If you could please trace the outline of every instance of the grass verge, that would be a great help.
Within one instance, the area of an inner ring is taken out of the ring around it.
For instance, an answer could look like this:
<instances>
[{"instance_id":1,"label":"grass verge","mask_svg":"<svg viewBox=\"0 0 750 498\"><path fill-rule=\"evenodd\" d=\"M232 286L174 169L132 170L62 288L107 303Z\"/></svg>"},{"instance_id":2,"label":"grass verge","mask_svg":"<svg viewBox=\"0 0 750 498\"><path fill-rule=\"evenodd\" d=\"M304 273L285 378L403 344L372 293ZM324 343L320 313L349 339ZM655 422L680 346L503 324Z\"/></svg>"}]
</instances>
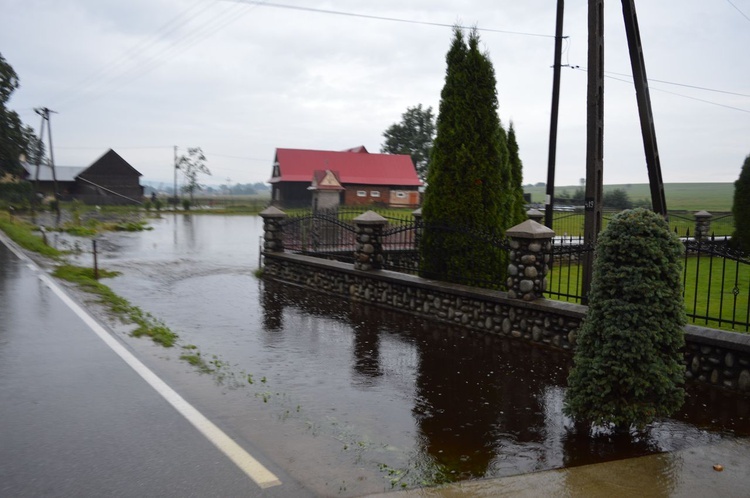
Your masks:
<instances>
[{"instance_id":1,"label":"grass verge","mask_svg":"<svg viewBox=\"0 0 750 498\"><path fill-rule=\"evenodd\" d=\"M42 236L35 226L18 218L9 215L5 218L0 218L0 229L4 231L13 241L23 248L40 254L53 259L58 260L64 255L64 253L46 244Z\"/></svg>"},{"instance_id":2,"label":"grass verge","mask_svg":"<svg viewBox=\"0 0 750 498\"><path fill-rule=\"evenodd\" d=\"M131 334L136 337L149 336L155 342L167 347L172 347L179 337L167 327L163 322L152 315L131 304L125 299L114 293L111 289L94 278L93 269L67 264L63 264L52 273L55 277L75 283L83 290L98 297L100 303L108 307L112 313L124 320L137 325L137 328ZM100 277L114 277L120 273L104 270L99 270Z\"/></svg>"}]
</instances>

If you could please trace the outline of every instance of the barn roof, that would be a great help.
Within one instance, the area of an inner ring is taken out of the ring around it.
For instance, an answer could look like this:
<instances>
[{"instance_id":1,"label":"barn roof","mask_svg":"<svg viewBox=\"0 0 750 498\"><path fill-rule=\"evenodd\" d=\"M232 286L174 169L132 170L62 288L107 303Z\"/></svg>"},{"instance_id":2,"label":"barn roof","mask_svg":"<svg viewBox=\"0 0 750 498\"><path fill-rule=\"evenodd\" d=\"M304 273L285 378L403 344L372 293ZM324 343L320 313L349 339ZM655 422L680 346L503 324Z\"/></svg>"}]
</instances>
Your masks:
<instances>
[{"instance_id":1,"label":"barn roof","mask_svg":"<svg viewBox=\"0 0 750 498\"><path fill-rule=\"evenodd\" d=\"M341 184L419 186L423 185L417 176L415 168L409 155L373 154L367 152L363 146L345 151L330 151L276 148L276 158L275 162L278 166L278 175L270 179L269 183L290 182L304 182L309 183L313 177L315 171L321 171L331 170L336 172Z\"/></svg>"},{"instance_id":2,"label":"barn roof","mask_svg":"<svg viewBox=\"0 0 750 498\"><path fill-rule=\"evenodd\" d=\"M81 177L92 175L122 175L127 176L134 175L141 176L143 175L134 168L118 154L114 150L110 149L80 174Z\"/></svg>"},{"instance_id":3,"label":"barn roof","mask_svg":"<svg viewBox=\"0 0 750 498\"><path fill-rule=\"evenodd\" d=\"M84 177L91 174L98 175L142 175L112 149L111 149L103 155L88 167L72 166L55 166L55 177L58 182L75 182L78 177ZM53 181L52 168L46 165L40 165L39 170L39 181L49 182ZM27 180L32 181L36 181L36 165L31 164L24 162L22 164L27 173Z\"/></svg>"},{"instance_id":4,"label":"barn roof","mask_svg":"<svg viewBox=\"0 0 750 498\"><path fill-rule=\"evenodd\" d=\"M58 182L74 182L77 176L86 169L86 167L72 166L55 166L55 177ZM38 180L45 182L53 182L52 168L47 165L39 165L39 175ZM27 173L26 179L32 182L36 180L36 165L24 162L22 164Z\"/></svg>"}]
</instances>

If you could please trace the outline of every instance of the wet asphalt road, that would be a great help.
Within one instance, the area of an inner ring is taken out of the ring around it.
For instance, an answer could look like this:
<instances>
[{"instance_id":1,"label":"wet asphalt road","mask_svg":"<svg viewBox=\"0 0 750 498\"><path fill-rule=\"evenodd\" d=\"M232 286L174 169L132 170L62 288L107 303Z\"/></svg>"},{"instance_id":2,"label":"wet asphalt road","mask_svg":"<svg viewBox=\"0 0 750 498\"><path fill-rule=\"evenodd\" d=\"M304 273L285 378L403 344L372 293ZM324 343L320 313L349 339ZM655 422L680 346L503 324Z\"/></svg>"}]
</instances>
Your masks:
<instances>
[{"instance_id":1,"label":"wet asphalt road","mask_svg":"<svg viewBox=\"0 0 750 498\"><path fill-rule=\"evenodd\" d=\"M40 275L44 274L29 261L21 260L2 243L4 237L0 236L0 497L55 496L63 497L234 496L306 496L311 495L272 464L256 453L247 441L237 442L281 480L281 485L262 488L221 452L121 358L75 313L56 295Z\"/></svg>"}]
</instances>

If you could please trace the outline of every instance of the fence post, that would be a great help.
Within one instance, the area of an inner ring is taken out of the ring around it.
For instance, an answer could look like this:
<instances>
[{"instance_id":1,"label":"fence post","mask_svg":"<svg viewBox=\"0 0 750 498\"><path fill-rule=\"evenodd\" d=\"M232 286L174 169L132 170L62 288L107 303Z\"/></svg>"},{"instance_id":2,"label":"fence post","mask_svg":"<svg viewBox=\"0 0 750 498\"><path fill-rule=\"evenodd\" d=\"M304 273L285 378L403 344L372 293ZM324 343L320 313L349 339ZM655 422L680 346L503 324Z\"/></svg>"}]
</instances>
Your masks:
<instances>
[{"instance_id":1,"label":"fence post","mask_svg":"<svg viewBox=\"0 0 750 498\"><path fill-rule=\"evenodd\" d=\"M422 209L421 207L411 212L414 219L415 226L414 245L414 249L419 252L420 244L423 232L422 217Z\"/></svg>"},{"instance_id":2,"label":"fence post","mask_svg":"<svg viewBox=\"0 0 750 498\"><path fill-rule=\"evenodd\" d=\"M526 213L528 218L529 219L541 224L545 216L545 214L540 211L533 208L529 209Z\"/></svg>"},{"instance_id":3,"label":"fence post","mask_svg":"<svg viewBox=\"0 0 750 498\"><path fill-rule=\"evenodd\" d=\"M713 215L709 212L703 210L694 214L695 220L695 227L694 236L696 241L700 241L709 236L711 226L711 222Z\"/></svg>"},{"instance_id":4,"label":"fence post","mask_svg":"<svg viewBox=\"0 0 750 498\"><path fill-rule=\"evenodd\" d=\"M282 252L284 251L282 222L288 215L274 206L270 206L258 214L264 220L264 250L270 252Z\"/></svg>"},{"instance_id":5,"label":"fence post","mask_svg":"<svg viewBox=\"0 0 750 498\"><path fill-rule=\"evenodd\" d=\"M356 225L356 243L354 268L362 271L377 270L382 268L384 260L381 239L383 229L387 223L387 219L372 211L367 211L353 220Z\"/></svg>"},{"instance_id":6,"label":"fence post","mask_svg":"<svg viewBox=\"0 0 750 498\"><path fill-rule=\"evenodd\" d=\"M551 245L555 232L539 223L532 220L528 220L507 230L506 234L510 239L509 243L510 247L507 284L509 297L531 301L542 297L547 287L547 281L546 277L550 267L551 257Z\"/></svg>"}]
</instances>

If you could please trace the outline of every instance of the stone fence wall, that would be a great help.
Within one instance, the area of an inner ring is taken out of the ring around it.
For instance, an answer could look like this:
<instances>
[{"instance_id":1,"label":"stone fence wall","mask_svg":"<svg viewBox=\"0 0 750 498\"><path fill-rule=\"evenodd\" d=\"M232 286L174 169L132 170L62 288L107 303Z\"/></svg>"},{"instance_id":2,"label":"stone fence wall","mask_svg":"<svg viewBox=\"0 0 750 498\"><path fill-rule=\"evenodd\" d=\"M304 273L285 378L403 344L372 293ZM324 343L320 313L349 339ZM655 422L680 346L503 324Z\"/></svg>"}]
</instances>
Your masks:
<instances>
[{"instance_id":1,"label":"stone fence wall","mask_svg":"<svg viewBox=\"0 0 750 498\"><path fill-rule=\"evenodd\" d=\"M572 353L576 344L576 334L587 310L586 306L543 298L549 259L549 241L551 231L531 220L509 230L511 245L508 292L496 291L425 279L417 276L379 269L381 263L376 219L367 215L359 233L355 265L283 252L280 222L284 215L277 210L267 213L264 258L264 278L377 306L413 314L430 320L458 325L475 331L523 340L538 345ZM685 327L686 347L684 353L687 379L750 395L750 334L742 334L689 325Z\"/></svg>"}]
</instances>

